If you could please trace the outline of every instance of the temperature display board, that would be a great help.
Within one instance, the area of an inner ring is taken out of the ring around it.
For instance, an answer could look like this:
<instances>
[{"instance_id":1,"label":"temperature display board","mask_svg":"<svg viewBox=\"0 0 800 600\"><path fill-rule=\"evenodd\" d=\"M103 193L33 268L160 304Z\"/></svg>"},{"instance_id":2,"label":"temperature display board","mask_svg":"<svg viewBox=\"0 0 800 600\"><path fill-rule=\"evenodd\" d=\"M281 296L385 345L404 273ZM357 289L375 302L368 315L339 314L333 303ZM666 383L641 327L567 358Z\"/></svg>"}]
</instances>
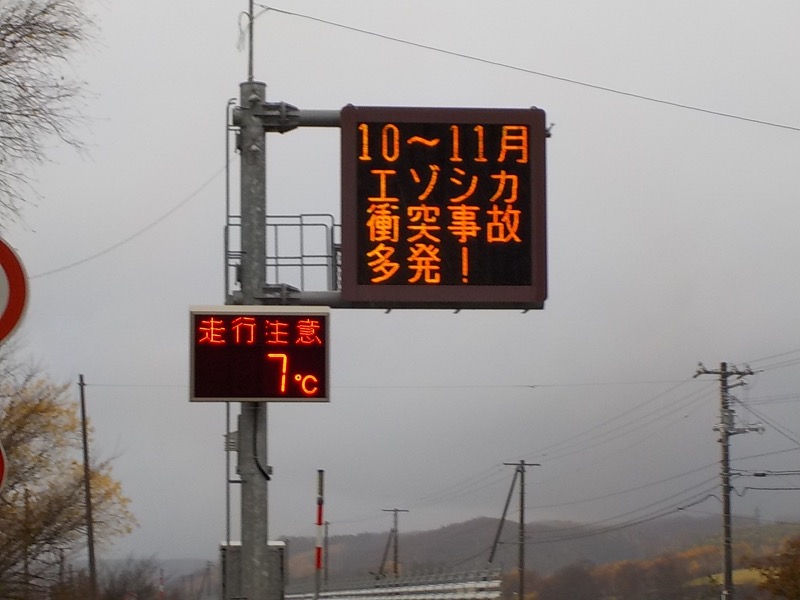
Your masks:
<instances>
[{"instance_id":1,"label":"temperature display board","mask_svg":"<svg viewBox=\"0 0 800 600\"><path fill-rule=\"evenodd\" d=\"M502 109L375 107L346 106L342 111L342 294L346 304L382 308L470 307L481 308L542 308L547 295L545 203L545 113L540 109Z\"/></svg>"},{"instance_id":2,"label":"temperature display board","mask_svg":"<svg viewBox=\"0 0 800 600\"><path fill-rule=\"evenodd\" d=\"M239 402L284 401L306 401L323 402L329 400L329 308L247 306L224 306L220 307L195 307L190 310L191 343L190 374L190 401L235 401Z\"/></svg>"}]
</instances>

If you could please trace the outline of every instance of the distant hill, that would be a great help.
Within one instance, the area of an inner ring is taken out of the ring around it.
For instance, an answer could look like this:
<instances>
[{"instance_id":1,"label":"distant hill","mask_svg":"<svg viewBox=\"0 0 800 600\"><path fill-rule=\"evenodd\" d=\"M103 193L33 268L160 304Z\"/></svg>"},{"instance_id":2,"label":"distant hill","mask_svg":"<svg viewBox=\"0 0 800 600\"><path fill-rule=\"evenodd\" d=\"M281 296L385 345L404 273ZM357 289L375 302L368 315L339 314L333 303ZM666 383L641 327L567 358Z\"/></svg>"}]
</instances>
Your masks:
<instances>
[{"instance_id":1,"label":"distant hill","mask_svg":"<svg viewBox=\"0 0 800 600\"><path fill-rule=\"evenodd\" d=\"M587 560L599 565L622 560L645 559L690 548L694 546L720 543L721 518L717 517L681 517L653 521L628 528L599 530L578 523L564 522L534 523L526 524L526 567L546 575L575 562ZM486 568L491 548L499 523L499 519L480 518L428 531L399 533L399 570L404 574L473 570ZM329 538L329 577L332 582L365 579L379 570L388 540L388 532L340 536ZM288 539L288 568L290 584L306 582L314 577L314 537ZM748 521L734 522L735 540L746 540L755 549L777 545L787 535L800 534L800 528L758 526ZM507 522L492 565L507 571L516 568L518 557L518 523ZM392 575L392 550L390 546L385 571Z\"/></svg>"}]
</instances>

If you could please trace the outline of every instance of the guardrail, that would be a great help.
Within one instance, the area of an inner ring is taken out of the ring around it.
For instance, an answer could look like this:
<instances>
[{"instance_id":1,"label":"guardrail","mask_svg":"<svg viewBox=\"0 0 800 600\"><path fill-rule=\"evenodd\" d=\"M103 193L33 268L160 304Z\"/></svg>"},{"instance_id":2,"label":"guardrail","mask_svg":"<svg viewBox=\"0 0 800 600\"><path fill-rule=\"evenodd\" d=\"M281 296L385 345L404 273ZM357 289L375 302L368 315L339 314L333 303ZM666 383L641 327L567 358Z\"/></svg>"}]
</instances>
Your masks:
<instances>
[{"instance_id":1,"label":"guardrail","mask_svg":"<svg viewBox=\"0 0 800 600\"><path fill-rule=\"evenodd\" d=\"M501 584L500 571L456 574L417 575L397 578L374 579L339 584L320 591L318 598L323 600L498 600L501 595ZM313 600L316 592L304 590L298 593L287 593L284 600Z\"/></svg>"}]
</instances>

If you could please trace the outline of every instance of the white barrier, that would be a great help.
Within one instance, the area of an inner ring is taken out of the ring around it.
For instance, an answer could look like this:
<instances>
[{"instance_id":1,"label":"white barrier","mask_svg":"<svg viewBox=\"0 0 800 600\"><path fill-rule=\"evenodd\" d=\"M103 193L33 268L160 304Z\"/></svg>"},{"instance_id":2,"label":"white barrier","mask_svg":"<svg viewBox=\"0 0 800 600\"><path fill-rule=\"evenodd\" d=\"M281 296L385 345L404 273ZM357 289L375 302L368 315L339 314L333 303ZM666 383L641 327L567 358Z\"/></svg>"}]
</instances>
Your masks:
<instances>
[{"instance_id":1,"label":"white barrier","mask_svg":"<svg viewBox=\"0 0 800 600\"><path fill-rule=\"evenodd\" d=\"M370 580L351 584L340 589L330 589L319 592L319 600L499 600L501 593L501 582L499 572L480 576L474 573L471 579L463 575L447 575L421 576L393 579ZM286 594L285 600L314 600L315 592L306 591L302 593Z\"/></svg>"}]
</instances>

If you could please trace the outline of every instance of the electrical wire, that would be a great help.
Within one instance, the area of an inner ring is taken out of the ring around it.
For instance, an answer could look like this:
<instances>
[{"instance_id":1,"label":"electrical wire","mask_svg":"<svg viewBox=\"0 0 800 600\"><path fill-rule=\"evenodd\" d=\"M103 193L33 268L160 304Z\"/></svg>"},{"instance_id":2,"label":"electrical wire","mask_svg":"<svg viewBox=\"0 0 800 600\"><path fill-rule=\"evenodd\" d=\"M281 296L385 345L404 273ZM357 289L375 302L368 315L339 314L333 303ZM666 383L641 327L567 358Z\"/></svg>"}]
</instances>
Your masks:
<instances>
[{"instance_id":1,"label":"electrical wire","mask_svg":"<svg viewBox=\"0 0 800 600\"><path fill-rule=\"evenodd\" d=\"M749 398L746 401L746 406L749 407L753 406L791 403L800 401L800 395L796 394L784 394L780 395L768 396L763 397Z\"/></svg>"},{"instance_id":2,"label":"electrical wire","mask_svg":"<svg viewBox=\"0 0 800 600\"><path fill-rule=\"evenodd\" d=\"M553 471L553 475L548 479L537 480L536 484L543 484L552 481L563 481L565 477L586 471L595 471L601 465L614 462L615 458L620 455L629 455L633 448L641 444L653 441L658 435L667 433L671 428L683 423L685 416L667 424L652 432L645 431L641 433L640 437L625 445L620 447L609 453L600 453L596 450L605 444L613 442L620 438L609 439L586 448L569 453L570 456L579 453L593 457L590 461L584 460L569 469L562 468L557 471ZM683 413L684 407L680 406L676 409ZM557 457L557 459L565 458L565 454ZM623 436L635 432L624 432ZM548 462L548 466L552 463Z\"/></svg>"},{"instance_id":3,"label":"electrical wire","mask_svg":"<svg viewBox=\"0 0 800 600\"><path fill-rule=\"evenodd\" d=\"M800 451L800 447L792 447L794 448L789 448L752 455L745 456L736 458L737 461L748 460L781 454Z\"/></svg>"},{"instance_id":4,"label":"electrical wire","mask_svg":"<svg viewBox=\"0 0 800 600\"><path fill-rule=\"evenodd\" d=\"M686 489L666 497L659 499L644 506L594 522L582 525L572 529L581 530L587 527L595 527L604 523L612 522L612 524L619 519L631 516L643 511L657 506L665 502L679 498L696 489L714 483L710 489L703 489L695 494L702 494L716 489L716 485L717 477L715 476L693 485ZM684 501L680 501L679 505Z\"/></svg>"},{"instance_id":5,"label":"electrical wire","mask_svg":"<svg viewBox=\"0 0 800 600\"><path fill-rule=\"evenodd\" d=\"M784 428L751 407L744 403L734 397L732 397L735 403L741 406L768 425L778 433L793 443L800 447L800 436L797 434L789 430Z\"/></svg>"},{"instance_id":6,"label":"electrical wire","mask_svg":"<svg viewBox=\"0 0 800 600\"><path fill-rule=\"evenodd\" d=\"M500 481L498 475L503 477L502 462L444 488L405 502L400 503L410 508L415 508L434 505L457 498L490 486ZM632 427L640 424L643 419L648 419L645 426L676 412L684 412L688 406L701 400L705 390L701 388L684 397L685 402L670 402L668 406L657 408L655 417L652 412L640 416L608 432L602 432L595 437L618 434L614 439L619 439L619 430L624 427ZM655 396L633 409L629 409L599 425L592 428L593 430L615 421L649 405L690 381L685 380L678 383L670 389ZM376 517L366 515L337 521L338 525L362 522ZM585 432L574 436L585 442L586 437ZM541 387L537 384L524 387ZM569 454L579 451L573 448ZM656 414L667 410L665 415ZM560 472L559 476L563 477L564 472ZM650 436L638 441L647 440ZM496 386L505 388L510 386Z\"/></svg>"},{"instance_id":7,"label":"electrical wire","mask_svg":"<svg viewBox=\"0 0 800 600\"><path fill-rule=\"evenodd\" d=\"M558 508L602 500L649 488L681 478L716 466L716 462L708 464L677 475L671 476L660 480L605 494L588 498L546 505L538 505L527 507L536 510L541 510L554 508Z\"/></svg>"},{"instance_id":8,"label":"electrical wire","mask_svg":"<svg viewBox=\"0 0 800 600\"><path fill-rule=\"evenodd\" d=\"M113 251L144 234L165 220L194 199L221 175L228 166L224 165L198 187L170 209L149 223L113 244L95 253L74 262L33 275L29 277L31 280L45 277L65 271L84 264L101 257Z\"/></svg>"},{"instance_id":9,"label":"electrical wire","mask_svg":"<svg viewBox=\"0 0 800 600\"><path fill-rule=\"evenodd\" d=\"M648 408L674 391L693 380L683 380L670 388L640 403L632 408L623 410L602 422L552 444L540 448L534 451L521 453L526 456L534 456L538 460L544 460L553 461L620 438L620 433L638 426L643 420L650 419L647 424L652 423L654 419L662 418L677 411L684 410L683 405L676 408L674 403L659 407L655 411L636 416L631 415ZM714 384L709 384L703 388L683 397L690 404L707 392ZM624 421L609 429L605 428L618 421ZM653 416L663 411L669 411L660 417ZM692 400L694 396L698 398Z\"/></svg>"},{"instance_id":10,"label":"electrical wire","mask_svg":"<svg viewBox=\"0 0 800 600\"><path fill-rule=\"evenodd\" d=\"M584 524L575 528L560 529L548 537L542 535L533 540L526 542L526 544L543 544L568 541L605 534L649 522L687 509L702 503L711 498L716 498L712 491L716 489L716 485L698 493L680 502L657 510L639 517L620 522L610 524L604 527L598 527L600 524L617 519L622 516L630 515L649 507L655 506L663 501L658 501L647 506L618 516L592 523ZM680 494L669 497L674 498Z\"/></svg>"},{"instance_id":11,"label":"electrical wire","mask_svg":"<svg viewBox=\"0 0 800 600\"><path fill-rule=\"evenodd\" d=\"M734 487L733 490L739 497L744 497L746 491L751 490L774 491L796 491L800 490L800 487L782 487L750 486L746 486L742 488L742 492L740 494Z\"/></svg>"},{"instance_id":12,"label":"electrical wire","mask_svg":"<svg viewBox=\"0 0 800 600\"><path fill-rule=\"evenodd\" d=\"M497 476L500 471L501 465L494 466L443 488L409 501L398 503L411 509L434 505L460 497L496 484L500 481ZM357 515L353 517L331 521L334 524L340 525L366 522L377 518L377 512L371 512L362 516Z\"/></svg>"},{"instance_id":13,"label":"electrical wire","mask_svg":"<svg viewBox=\"0 0 800 600\"><path fill-rule=\"evenodd\" d=\"M732 474L745 477L757 477L780 476L800 475L800 470L783 470L779 471L773 470L747 471L732 470Z\"/></svg>"},{"instance_id":14,"label":"electrical wire","mask_svg":"<svg viewBox=\"0 0 800 600\"><path fill-rule=\"evenodd\" d=\"M795 349L764 357L749 361L749 364L753 365L757 365L759 363L775 359L776 358L783 358L783 357L795 354L800 354L800 349ZM768 364L767 366L761 368L760 370L765 370L771 368ZM800 361L800 358L797 358L796 361Z\"/></svg>"},{"instance_id":15,"label":"electrical wire","mask_svg":"<svg viewBox=\"0 0 800 600\"><path fill-rule=\"evenodd\" d=\"M309 15L258 4L264 10L308 20L369 36L471 61L537 76L561 82L604 92L700 113L776 128L793 131L800 131L800 127L783 124L695 106L636 93L601 85L589 83L584 81L526 68L480 57L412 41L355 27Z\"/></svg>"},{"instance_id":16,"label":"electrical wire","mask_svg":"<svg viewBox=\"0 0 800 600\"><path fill-rule=\"evenodd\" d=\"M446 501L448 501L496 484L504 478L505 474L502 469L502 465L498 464L489 469L451 485L439 491L428 494L407 502L400 503L400 505L410 508L418 508L424 506L434 505Z\"/></svg>"},{"instance_id":17,"label":"electrical wire","mask_svg":"<svg viewBox=\"0 0 800 600\"><path fill-rule=\"evenodd\" d=\"M800 127L792 126L694 106L644 95L564 77L445 49L346 25L321 18L281 9L261 4L255 5L263 9L254 19L269 11L308 20L370 36L468 60L593 89L655 103L741 121L793 131L800 131ZM31 280L41 278L68 270L86 263L105 255L135 239L151 229L171 215L196 196L225 170L225 165L185 199L153 221L119 241L93 254L71 263L29 276ZM800 363L799 359L771 368L778 368Z\"/></svg>"}]
</instances>

